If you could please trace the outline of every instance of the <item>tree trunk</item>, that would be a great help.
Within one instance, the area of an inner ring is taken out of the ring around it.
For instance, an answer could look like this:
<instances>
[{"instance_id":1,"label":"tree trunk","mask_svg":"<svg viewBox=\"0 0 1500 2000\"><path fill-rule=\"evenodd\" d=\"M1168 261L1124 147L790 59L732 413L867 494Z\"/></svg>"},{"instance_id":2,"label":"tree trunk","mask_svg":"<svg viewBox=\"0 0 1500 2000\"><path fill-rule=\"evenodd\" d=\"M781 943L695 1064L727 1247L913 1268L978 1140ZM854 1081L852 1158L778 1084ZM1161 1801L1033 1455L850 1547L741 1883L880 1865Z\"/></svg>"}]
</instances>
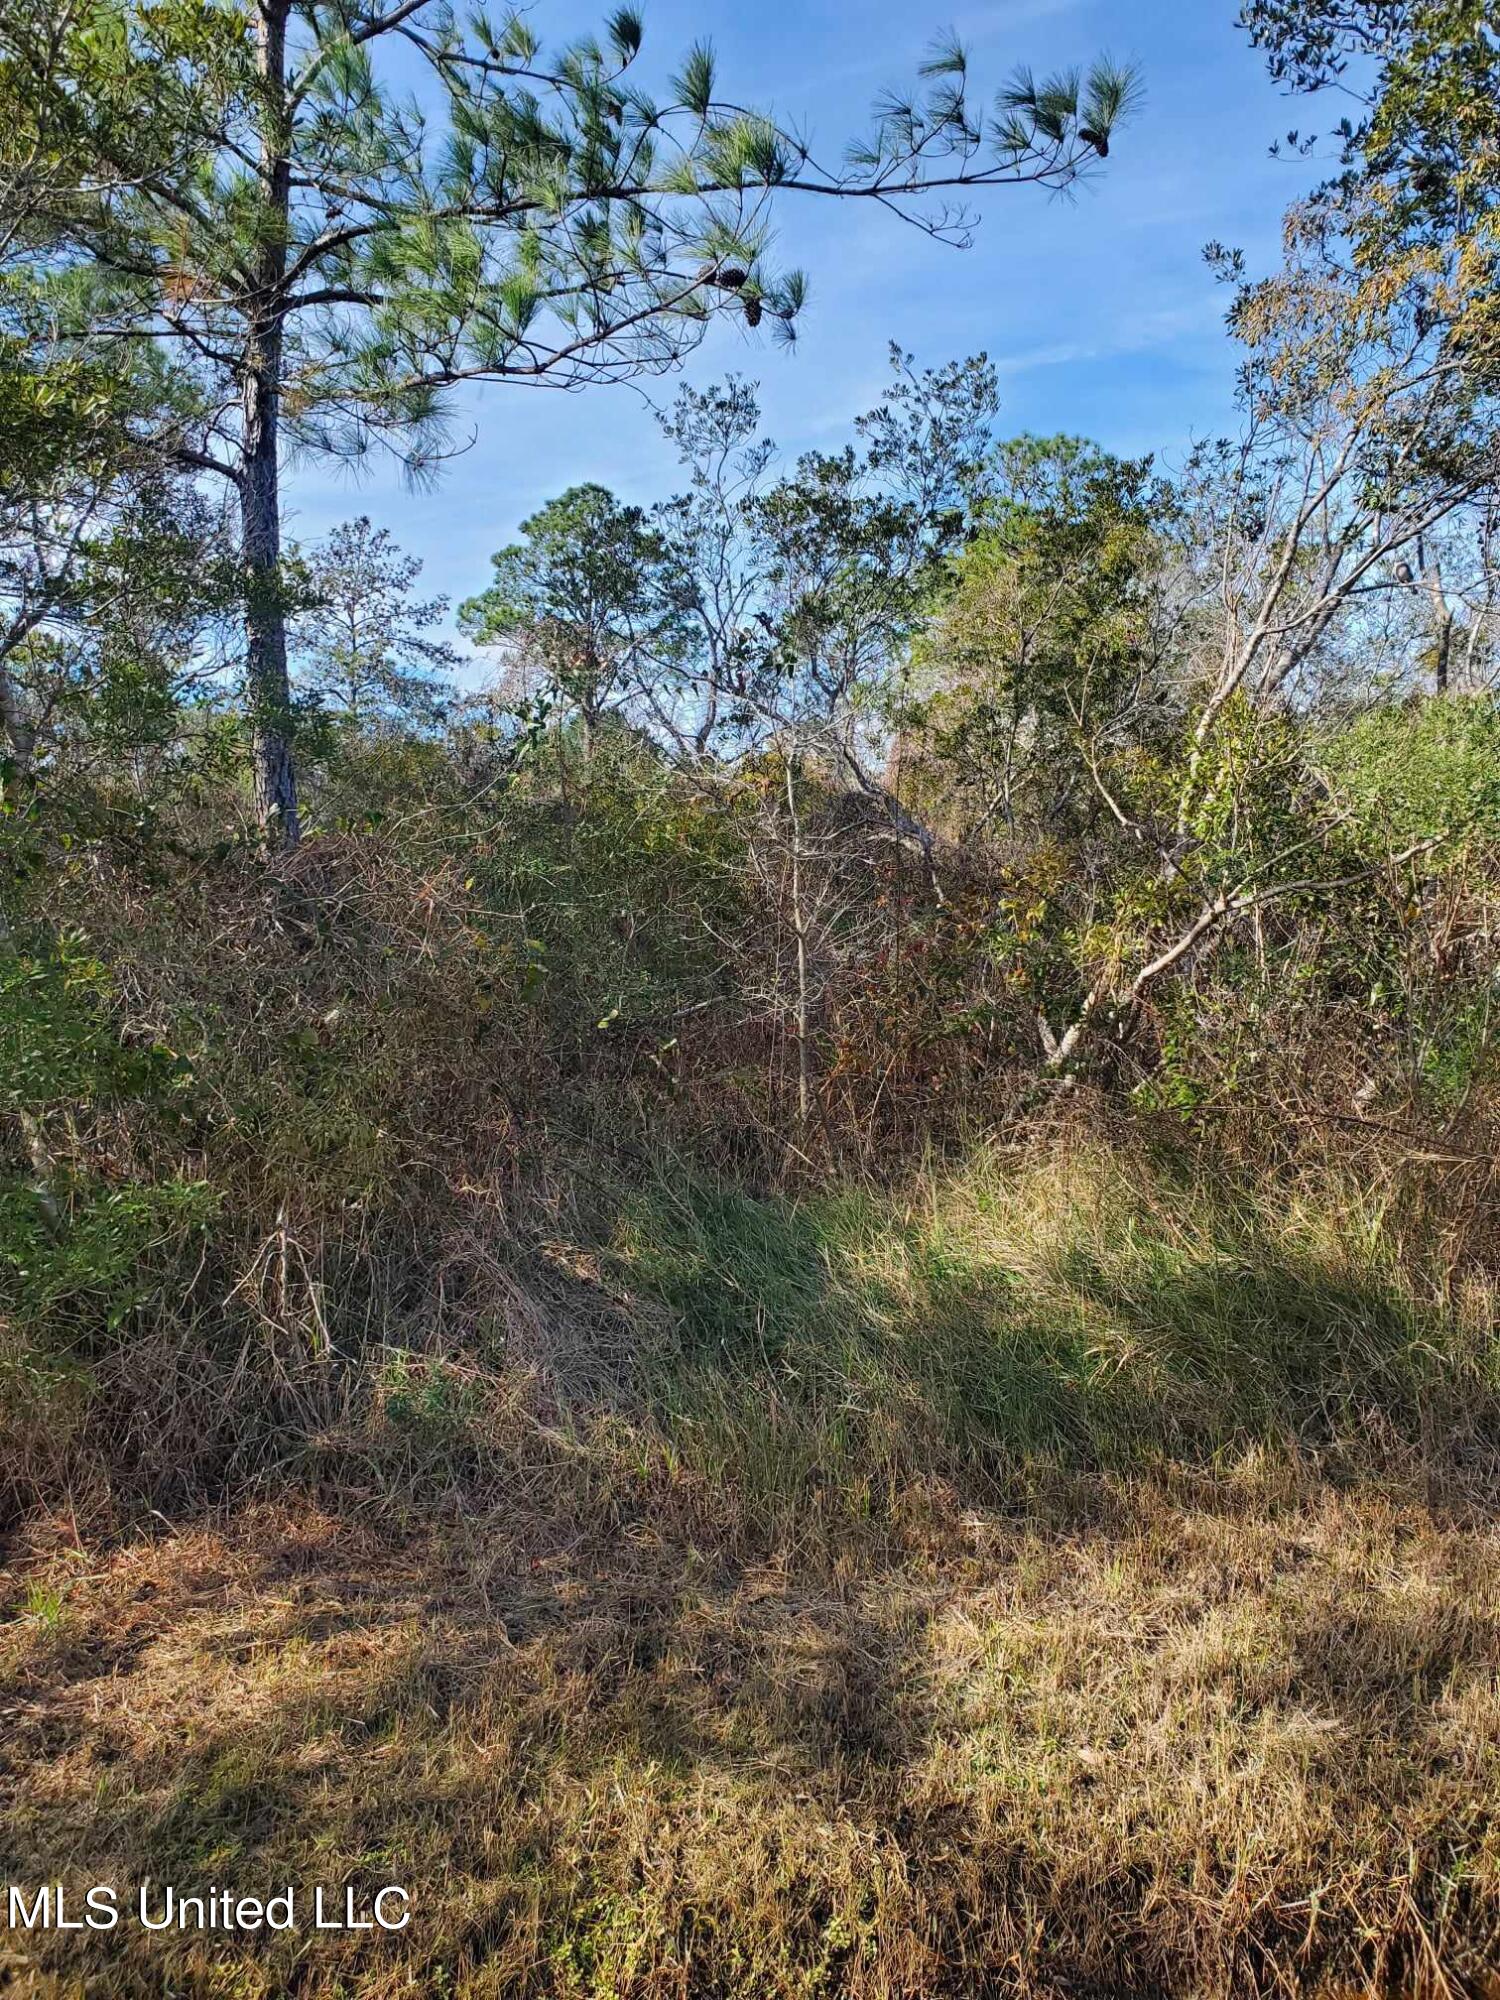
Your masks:
<instances>
[{"instance_id":1,"label":"tree trunk","mask_svg":"<svg viewBox=\"0 0 1500 2000\"><path fill-rule=\"evenodd\" d=\"M243 554L246 568L246 695L251 726L255 804L258 819L272 846L291 847L301 838L296 783L289 733L291 713L284 608L281 588L276 369L279 359L279 328L253 356L245 377L243 456L240 486Z\"/></svg>"},{"instance_id":2,"label":"tree trunk","mask_svg":"<svg viewBox=\"0 0 1500 2000\"><path fill-rule=\"evenodd\" d=\"M1423 545L1418 539L1418 559L1422 581L1426 587L1432 609L1434 631L1433 650L1433 688L1436 695L1446 695L1449 685L1449 668L1454 620L1443 590L1440 566L1436 561L1429 566L1425 563Z\"/></svg>"},{"instance_id":3,"label":"tree trunk","mask_svg":"<svg viewBox=\"0 0 1500 2000\"><path fill-rule=\"evenodd\" d=\"M1445 612L1440 624L1436 641L1434 661L1434 692L1441 695L1448 693L1450 678L1450 663L1453 628L1453 616Z\"/></svg>"},{"instance_id":4,"label":"tree trunk","mask_svg":"<svg viewBox=\"0 0 1500 2000\"><path fill-rule=\"evenodd\" d=\"M791 831L790 902L795 943L796 985L795 1021L798 1085L798 1130L805 1137L811 1109L811 1060L809 975L806 921L802 898L802 830L795 789L792 754L788 752L786 758L786 794Z\"/></svg>"},{"instance_id":5,"label":"tree trunk","mask_svg":"<svg viewBox=\"0 0 1500 2000\"><path fill-rule=\"evenodd\" d=\"M11 676L4 659L0 656L0 721L4 732L3 743L8 747L9 779L19 791L29 780L36 743L37 731L26 711L23 699Z\"/></svg>"},{"instance_id":6,"label":"tree trunk","mask_svg":"<svg viewBox=\"0 0 1500 2000\"><path fill-rule=\"evenodd\" d=\"M256 266L243 363L240 492L243 556L246 569L246 698L252 733L252 761L256 815L272 847L295 847L301 834L290 734L291 708L280 559L279 450L280 381L283 353L282 317L290 186L289 137L285 87L287 0L261 0L256 19L257 66L266 90L260 114L260 179L268 214Z\"/></svg>"}]
</instances>

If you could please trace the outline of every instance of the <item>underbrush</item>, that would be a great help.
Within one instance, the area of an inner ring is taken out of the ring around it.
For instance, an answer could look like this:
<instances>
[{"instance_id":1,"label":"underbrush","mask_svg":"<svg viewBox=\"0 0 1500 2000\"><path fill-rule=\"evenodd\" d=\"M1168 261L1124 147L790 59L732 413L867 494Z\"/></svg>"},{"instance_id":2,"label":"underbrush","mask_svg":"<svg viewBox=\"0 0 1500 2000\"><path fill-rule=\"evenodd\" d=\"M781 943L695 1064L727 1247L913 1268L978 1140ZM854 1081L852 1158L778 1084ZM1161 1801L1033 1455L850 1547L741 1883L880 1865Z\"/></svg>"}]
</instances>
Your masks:
<instances>
[{"instance_id":1,"label":"underbrush","mask_svg":"<svg viewBox=\"0 0 1500 2000\"><path fill-rule=\"evenodd\" d=\"M11 1335L4 1404L18 1497L128 1519L142 1507L218 1502L272 1473L329 1489L371 1483L389 1506L509 1491L520 1476L634 1505L666 1483L695 1495L716 1537L768 1553L831 1513L874 1532L897 1517L912 1482L938 1476L972 1504L1010 1506L1053 1473L1120 1473L1268 1447L1369 1473L1386 1453L1427 1456L1444 1476L1488 1477L1500 1431L1492 1283L1413 1254L1374 1193L1329 1184L1182 1180L1137 1132L1103 1139L1076 1121L1030 1143L921 1167L895 1186L848 1180L812 1192L750 1193L664 1153L642 1158L629 1178L456 1202L443 1227L377 1236L365 1216L336 1238L311 1234L283 1213L264 1238L236 1247L200 1190L124 1212L129 1277L100 1330L76 1331L121 1260L98 1251L102 1202L61 1242L33 1253L31 1343Z\"/></svg>"},{"instance_id":2,"label":"underbrush","mask_svg":"<svg viewBox=\"0 0 1500 2000\"><path fill-rule=\"evenodd\" d=\"M1499 1938L1500 1640L1496 1185L1488 1042L1409 1003L1373 1051L1353 1033L1362 958L1284 1000L1269 964L1155 1014L1156 1053L1122 1045L1076 1078L1023 1077L1016 1053L1035 1013L959 896L925 911L884 860L847 868L852 944L816 1018L819 1093L800 1110L779 913L754 908L722 819L681 803L652 831L626 789L585 830L543 800L518 805L524 842L325 836L271 868L241 850L153 870L70 850L3 945L13 1043L0 1226L0 1470L8 1512L0 1872L10 1881L409 1885L417 1919L397 1940L28 1938L16 1965L35 1991L381 1999L401 1993L698 1999L1480 1991Z\"/></svg>"}]
</instances>

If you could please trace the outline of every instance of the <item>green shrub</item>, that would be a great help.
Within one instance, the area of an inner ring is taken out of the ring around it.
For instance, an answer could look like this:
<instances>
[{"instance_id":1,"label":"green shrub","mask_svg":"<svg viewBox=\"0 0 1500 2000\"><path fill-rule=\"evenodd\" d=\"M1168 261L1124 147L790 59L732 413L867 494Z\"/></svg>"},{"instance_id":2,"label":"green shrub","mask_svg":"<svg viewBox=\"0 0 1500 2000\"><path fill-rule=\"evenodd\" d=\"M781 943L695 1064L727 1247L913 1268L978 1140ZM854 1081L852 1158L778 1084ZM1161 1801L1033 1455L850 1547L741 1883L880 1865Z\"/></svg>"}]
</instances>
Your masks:
<instances>
[{"instance_id":1,"label":"green shrub","mask_svg":"<svg viewBox=\"0 0 1500 2000\"><path fill-rule=\"evenodd\" d=\"M1467 845L1500 836L1500 708L1489 693L1377 708L1332 737L1322 750L1327 772L1349 807L1365 845L1377 854L1430 839Z\"/></svg>"}]
</instances>

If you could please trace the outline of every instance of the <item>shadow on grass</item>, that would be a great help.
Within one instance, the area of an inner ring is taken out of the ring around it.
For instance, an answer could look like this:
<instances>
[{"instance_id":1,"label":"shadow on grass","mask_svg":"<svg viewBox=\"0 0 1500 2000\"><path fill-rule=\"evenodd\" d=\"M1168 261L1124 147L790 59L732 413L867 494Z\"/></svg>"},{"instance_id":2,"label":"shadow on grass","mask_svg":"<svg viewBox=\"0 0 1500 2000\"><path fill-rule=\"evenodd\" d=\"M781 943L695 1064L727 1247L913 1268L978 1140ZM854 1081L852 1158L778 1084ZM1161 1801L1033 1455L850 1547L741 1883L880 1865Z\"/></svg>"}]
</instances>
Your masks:
<instances>
[{"instance_id":1,"label":"shadow on grass","mask_svg":"<svg viewBox=\"0 0 1500 2000\"><path fill-rule=\"evenodd\" d=\"M919 1213L859 1191L800 1205L682 1183L645 1189L617 1215L587 1315L617 1332L629 1297L643 1301L631 1394L527 1397L524 1354L561 1351L546 1315L510 1300L493 1358L524 1335L509 1387L441 1349L371 1410L370 1430L309 1496L119 1549L82 1573L54 1557L61 1613L7 1627L0 1769L11 1801L0 1849L6 1879L280 1888L408 1886L415 1920L401 1936L143 1937L137 1932L23 1941L34 1991L73 1992L382 2000L399 1993L576 2000L958 2000L958 1996L1480 1992L1500 1931L1493 1845L1500 1812L1500 1552L1474 1446L1494 1436L1482 1346L1343 1239L1208 1201L1168 1219L1128 1182L1004 1187L977 1177Z\"/></svg>"},{"instance_id":2,"label":"shadow on grass","mask_svg":"<svg viewBox=\"0 0 1500 2000\"><path fill-rule=\"evenodd\" d=\"M929 1721L910 1650L924 1615L794 1590L786 1577L737 1569L700 1584L692 1552L618 1545L541 1582L514 1552L459 1589L435 1587L460 1550L431 1544L432 1585L412 1576L409 1551L315 1515L323 1549L309 1562L306 1526L262 1518L236 1539L206 1531L135 1552L99 1588L74 1595L60 1627L15 1649L3 1765L14 1802L0 1848L6 1880L63 1879L77 1895L92 1881L175 1883L187 1893L223 1883L260 1895L292 1882L309 1906L313 1885L412 1885L421 1920L399 1939L317 1938L315 1963L305 1935L231 1940L117 1934L27 1941L36 1969L105 1992L384 1992L397 1971L425 1993L483 1973L478 1992L603 1992L604 1963L630 1957L652 1925L650 1873L711 1795L726 1817L694 1825L690 1838L730 1902L736 1870L755 1859L771 1872L757 1893L819 1896L811 1850L779 1867L780 1828L835 1827L851 1806L890 1786ZM807 1953L841 1956L802 1915L756 1954L794 1981ZM168 1576L143 1608L125 1570ZM659 1812L665 1845L655 1859L642 1843ZM752 1850L735 1855L737 1812Z\"/></svg>"},{"instance_id":3,"label":"shadow on grass","mask_svg":"<svg viewBox=\"0 0 1500 2000\"><path fill-rule=\"evenodd\" d=\"M948 1478L975 1501L993 1501L1037 1471L1119 1470L1171 1460L1205 1464L1254 1444L1354 1453L1369 1470L1376 1449L1419 1450L1439 1439L1450 1456L1494 1457L1500 1433L1489 1332L1418 1298L1373 1246L1199 1196L1186 1227L1151 1210L1148 1190L1106 1181L1076 1189L1024 1188L995 1213L982 1180L956 1189L952 1213L902 1214L899 1204L858 1193L800 1203L687 1184L646 1192L616 1225L613 1254L629 1276L675 1312L679 1336L657 1358L654 1399L688 1458L764 1501L832 1483L868 1498L925 1472Z\"/></svg>"},{"instance_id":4,"label":"shadow on grass","mask_svg":"<svg viewBox=\"0 0 1500 2000\"><path fill-rule=\"evenodd\" d=\"M1500 1793L1500 1556L1483 1530L1439 1529L1419 1506L1335 1496L1311 1478L1256 1507L1204 1477L1189 1496L1137 1478L1079 1528L953 1517L943 1547L889 1562L728 1564L661 1534L595 1535L538 1562L502 1517L474 1535L391 1541L301 1506L125 1549L71 1594L58 1629L11 1646L5 1683L6 1879L234 1886L242 1893L409 1887L415 1920L402 1936L12 1937L55 1993L185 1994L682 1996L1124 1995L1473 1991L1497 1937L1497 1900L1483 1859Z\"/></svg>"}]
</instances>

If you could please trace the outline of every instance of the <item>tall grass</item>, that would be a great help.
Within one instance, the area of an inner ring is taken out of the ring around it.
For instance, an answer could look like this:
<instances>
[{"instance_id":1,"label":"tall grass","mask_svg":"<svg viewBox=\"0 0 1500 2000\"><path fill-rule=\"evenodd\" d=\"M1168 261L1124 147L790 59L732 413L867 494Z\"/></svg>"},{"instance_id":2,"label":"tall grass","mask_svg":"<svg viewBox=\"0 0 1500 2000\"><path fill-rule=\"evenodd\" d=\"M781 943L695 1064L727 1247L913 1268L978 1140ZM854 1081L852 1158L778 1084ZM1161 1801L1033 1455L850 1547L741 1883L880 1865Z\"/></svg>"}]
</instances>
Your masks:
<instances>
[{"instance_id":1,"label":"tall grass","mask_svg":"<svg viewBox=\"0 0 1500 2000\"><path fill-rule=\"evenodd\" d=\"M1496 1410L1492 1296L1472 1286L1461 1303L1434 1294L1431 1271L1411 1267L1356 1187L1338 1203L1278 1189L1178 1184L1142 1148L1079 1135L1028 1155L981 1149L959 1166L930 1167L897 1189L846 1187L801 1198L757 1197L661 1168L623 1204L609 1252L625 1276L672 1309L675 1336L656 1352L652 1393L679 1454L739 1493L752 1517L799 1508L813 1487L884 1508L913 1477L939 1475L974 1500L1014 1497L1041 1468L1110 1472L1179 1459L1208 1464L1257 1444L1372 1466L1382 1447L1428 1446L1456 1462L1494 1447Z\"/></svg>"}]
</instances>

